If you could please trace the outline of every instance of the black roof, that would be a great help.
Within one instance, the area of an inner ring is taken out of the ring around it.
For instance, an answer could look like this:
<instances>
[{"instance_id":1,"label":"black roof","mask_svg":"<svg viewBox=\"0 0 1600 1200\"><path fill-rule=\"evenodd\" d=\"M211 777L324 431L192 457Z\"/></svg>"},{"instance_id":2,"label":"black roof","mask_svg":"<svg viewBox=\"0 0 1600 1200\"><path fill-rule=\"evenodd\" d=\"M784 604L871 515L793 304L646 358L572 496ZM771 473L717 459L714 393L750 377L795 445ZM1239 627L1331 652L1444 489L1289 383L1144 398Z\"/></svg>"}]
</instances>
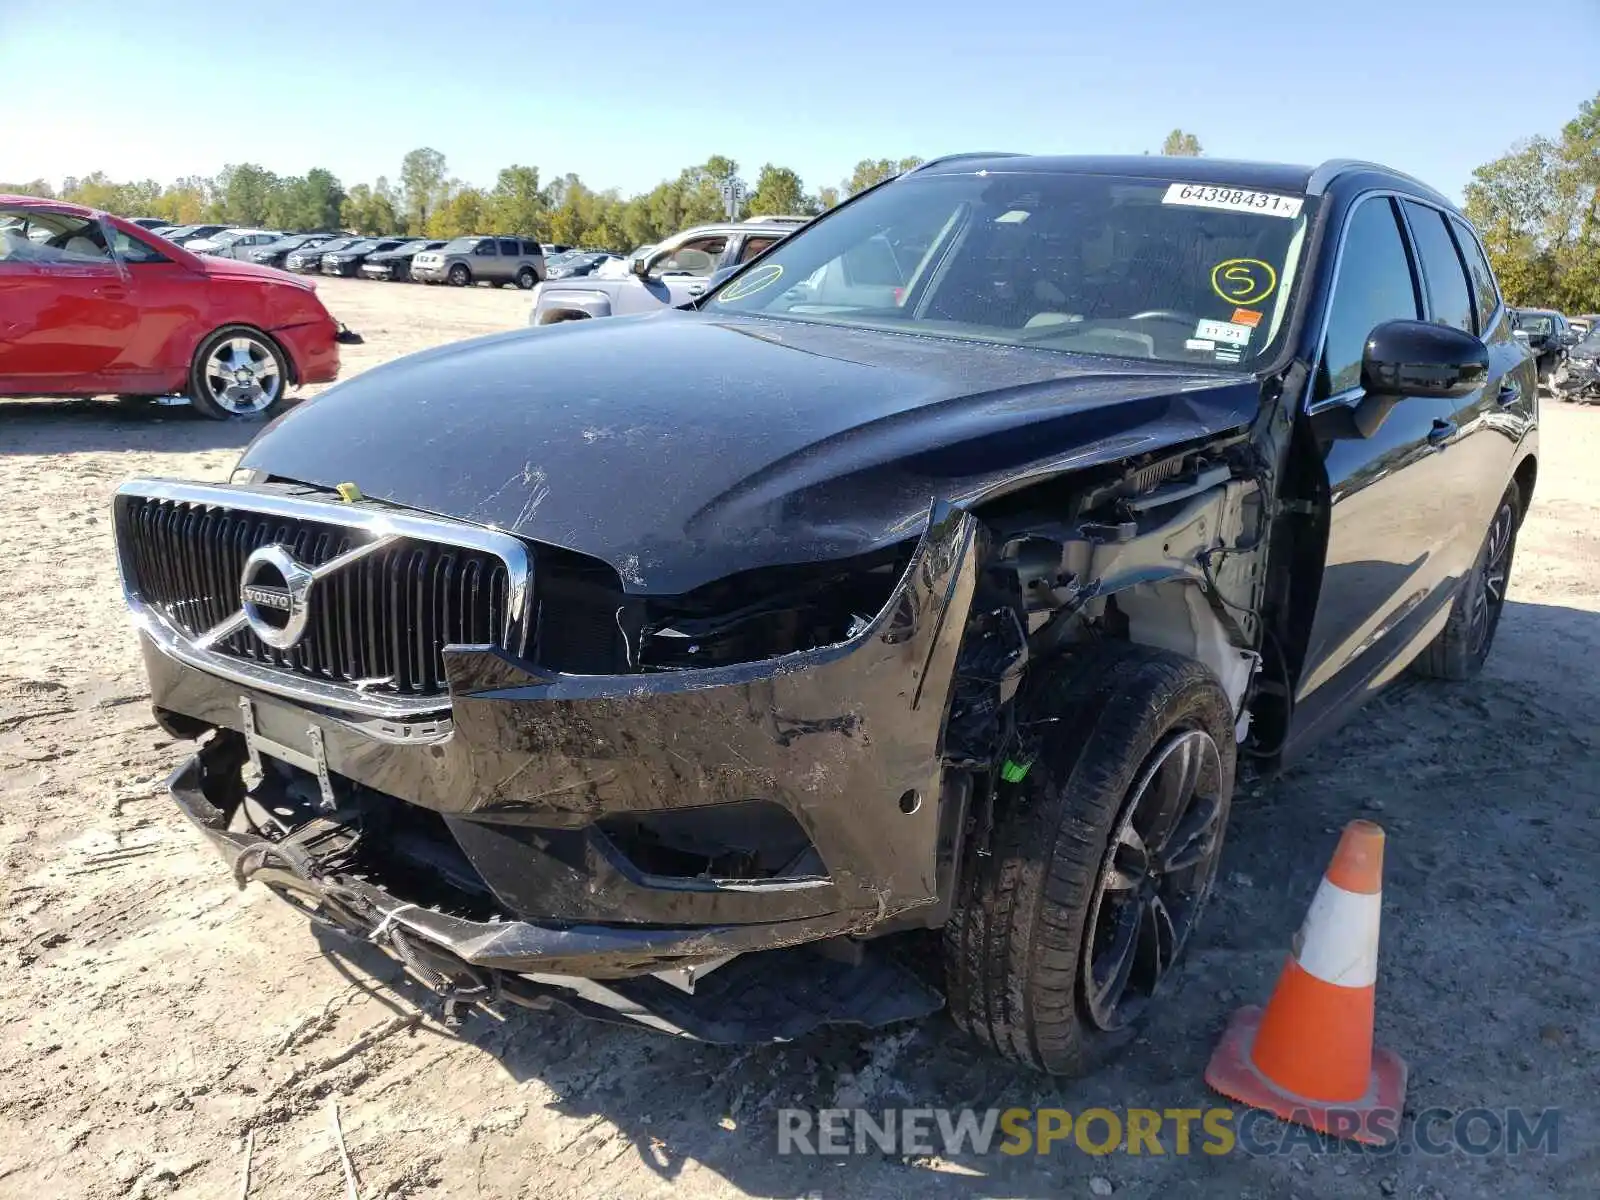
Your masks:
<instances>
[{"instance_id":1,"label":"black roof","mask_svg":"<svg viewBox=\"0 0 1600 1200\"><path fill-rule=\"evenodd\" d=\"M986 170L997 173L1068 173L1131 176L1179 182L1193 182L1242 187L1256 187L1295 192L1305 191L1315 168L1305 166L1252 162L1204 157L1128 156L1041 156L996 154L992 155L957 155L935 160L916 169L913 174L965 174Z\"/></svg>"}]
</instances>

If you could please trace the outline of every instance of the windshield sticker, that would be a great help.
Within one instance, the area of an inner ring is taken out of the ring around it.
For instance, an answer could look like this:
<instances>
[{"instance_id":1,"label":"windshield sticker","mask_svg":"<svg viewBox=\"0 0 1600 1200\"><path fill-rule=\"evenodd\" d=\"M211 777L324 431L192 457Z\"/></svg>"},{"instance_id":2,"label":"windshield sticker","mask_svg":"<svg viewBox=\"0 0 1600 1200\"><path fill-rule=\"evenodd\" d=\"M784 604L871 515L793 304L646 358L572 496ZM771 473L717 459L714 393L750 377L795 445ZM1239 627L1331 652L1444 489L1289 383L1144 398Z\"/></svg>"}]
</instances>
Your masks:
<instances>
[{"instance_id":1,"label":"windshield sticker","mask_svg":"<svg viewBox=\"0 0 1600 1200\"><path fill-rule=\"evenodd\" d=\"M1252 305L1264 301L1276 290L1278 280L1276 270L1268 263L1258 259L1238 258L1219 262L1211 271L1211 283L1216 294L1229 303L1237 305Z\"/></svg>"},{"instance_id":2,"label":"windshield sticker","mask_svg":"<svg viewBox=\"0 0 1600 1200\"><path fill-rule=\"evenodd\" d=\"M1241 308L1235 310L1231 318L1233 323L1248 326L1252 328L1257 327L1261 322L1263 315L1260 311Z\"/></svg>"},{"instance_id":3,"label":"windshield sticker","mask_svg":"<svg viewBox=\"0 0 1600 1200\"><path fill-rule=\"evenodd\" d=\"M1189 206L1231 211L1238 211L1291 219L1299 216L1303 203L1303 198L1279 194L1194 184L1173 183L1163 197L1163 204Z\"/></svg>"},{"instance_id":4,"label":"windshield sticker","mask_svg":"<svg viewBox=\"0 0 1600 1200\"><path fill-rule=\"evenodd\" d=\"M1235 346L1242 346L1248 343L1252 331L1249 326L1213 320L1201 319L1198 324L1194 334L1195 338L1213 341Z\"/></svg>"},{"instance_id":5,"label":"windshield sticker","mask_svg":"<svg viewBox=\"0 0 1600 1200\"><path fill-rule=\"evenodd\" d=\"M1228 363L1237 363L1241 361L1242 355L1238 349L1234 348L1220 347L1214 354L1214 361Z\"/></svg>"},{"instance_id":6,"label":"windshield sticker","mask_svg":"<svg viewBox=\"0 0 1600 1200\"><path fill-rule=\"evenodd\" d=\"M783 275L783 266L778 264L769 264L757 268L748 274L736 280L719 294L718 299L725 302L744 299L766 288L778 280Z\"/></svg>"},{"instance_id":7,"label":"windshield sticker","mask_svg":"<svg viewBox=\"0 0 1600 1200\"><path fill-rule=\"evenodd\" d=\"M1185 350L1194 351L1210 352L1215 350L1216 346L1215 341L1204 339L1193 338L1185 340Z\"/></svg>"}]
</instances>

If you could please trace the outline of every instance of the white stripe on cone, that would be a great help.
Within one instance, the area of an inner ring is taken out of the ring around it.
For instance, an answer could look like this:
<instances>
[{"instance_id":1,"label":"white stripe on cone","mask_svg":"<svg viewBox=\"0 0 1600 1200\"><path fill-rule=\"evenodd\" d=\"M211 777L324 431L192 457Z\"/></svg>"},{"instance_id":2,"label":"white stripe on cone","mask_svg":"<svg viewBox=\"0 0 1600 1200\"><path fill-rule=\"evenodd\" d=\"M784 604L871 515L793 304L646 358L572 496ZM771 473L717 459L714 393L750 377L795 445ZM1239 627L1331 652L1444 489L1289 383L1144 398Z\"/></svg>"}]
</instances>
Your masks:
<instances>
[{"instance_id":1,"label":"white stripe on cone","mask_svg":"<svg viewBox=\"0 0 1600 1200\"><path fill-rule=\"evenodd\" d=\"M1354 988L1375 986L1381 910L1381 893L1372 894L1351 892L1323 878L1300 931L1296 959L1307 973L1329 984Z\"/></svg>"}]
</instances>

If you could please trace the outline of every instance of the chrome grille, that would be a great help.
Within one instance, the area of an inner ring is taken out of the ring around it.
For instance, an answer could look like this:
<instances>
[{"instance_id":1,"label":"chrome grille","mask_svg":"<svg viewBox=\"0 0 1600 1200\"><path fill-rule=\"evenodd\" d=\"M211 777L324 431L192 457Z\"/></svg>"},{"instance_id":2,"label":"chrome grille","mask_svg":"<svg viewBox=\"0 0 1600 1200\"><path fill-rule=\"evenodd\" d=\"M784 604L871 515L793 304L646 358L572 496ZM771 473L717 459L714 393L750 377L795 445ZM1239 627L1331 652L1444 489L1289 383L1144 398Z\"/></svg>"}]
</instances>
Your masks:
<instances>
[{"instance_id":1,"label":"chrome grille","mask_svg":"<svg viewBox=\"0 0 1600 1200\"><path fill-rule=\"evenodd\" d=\"M373 553L338 568L314 584L306 632L287 650L272 649L245 626L205 646L206 652L325 684L346 685L364 697L441 698L448 692L442 650L448 644L491 645L520 653L527 564L514 538L447 522L303 498L152 481L127 485L117 498L116 529L126 587L137 604L155 612L181 636L195 642L240 612L239 584L247 556L264 545L279 544L305 565L314 568L380 536L391 539Z\"/></svg>"}]
</instances>

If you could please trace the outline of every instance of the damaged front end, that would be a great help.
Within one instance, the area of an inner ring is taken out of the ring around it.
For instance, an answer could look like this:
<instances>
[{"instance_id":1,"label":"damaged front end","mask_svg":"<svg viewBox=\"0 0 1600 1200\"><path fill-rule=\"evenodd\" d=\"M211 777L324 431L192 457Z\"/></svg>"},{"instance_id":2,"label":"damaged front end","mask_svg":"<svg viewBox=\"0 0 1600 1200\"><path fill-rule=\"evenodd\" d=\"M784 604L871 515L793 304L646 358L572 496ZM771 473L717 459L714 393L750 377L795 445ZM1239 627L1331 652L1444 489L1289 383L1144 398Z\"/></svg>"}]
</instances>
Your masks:
<instances>
[{"instance_id":1,"label":"damaged front end","mask_svg":"<svg viewBox=\"0 0 1600 1200\"><path fill-rule=\"evenodd\" d=\"M672 599L628 595L596 560L372 502L342 503L318 490L278 484L222 488L140 480L121 489L115 511L125 590L139 626L157 715L170 731L204 740L170 783L175 801L227 857L239 882L262 881L316 919L383 945L454 1006L498 998L632 1022L711 1041L787 1040L823 1022L885 1023L930 1013L942 999L890 955L864 953L862 935L942 922L967 820L967 775L947 768L944 749L953 680L985 549L982 524L964 511L936 506L921 536L856 560L735 577Z\"/></svg>"}]
</instances>

